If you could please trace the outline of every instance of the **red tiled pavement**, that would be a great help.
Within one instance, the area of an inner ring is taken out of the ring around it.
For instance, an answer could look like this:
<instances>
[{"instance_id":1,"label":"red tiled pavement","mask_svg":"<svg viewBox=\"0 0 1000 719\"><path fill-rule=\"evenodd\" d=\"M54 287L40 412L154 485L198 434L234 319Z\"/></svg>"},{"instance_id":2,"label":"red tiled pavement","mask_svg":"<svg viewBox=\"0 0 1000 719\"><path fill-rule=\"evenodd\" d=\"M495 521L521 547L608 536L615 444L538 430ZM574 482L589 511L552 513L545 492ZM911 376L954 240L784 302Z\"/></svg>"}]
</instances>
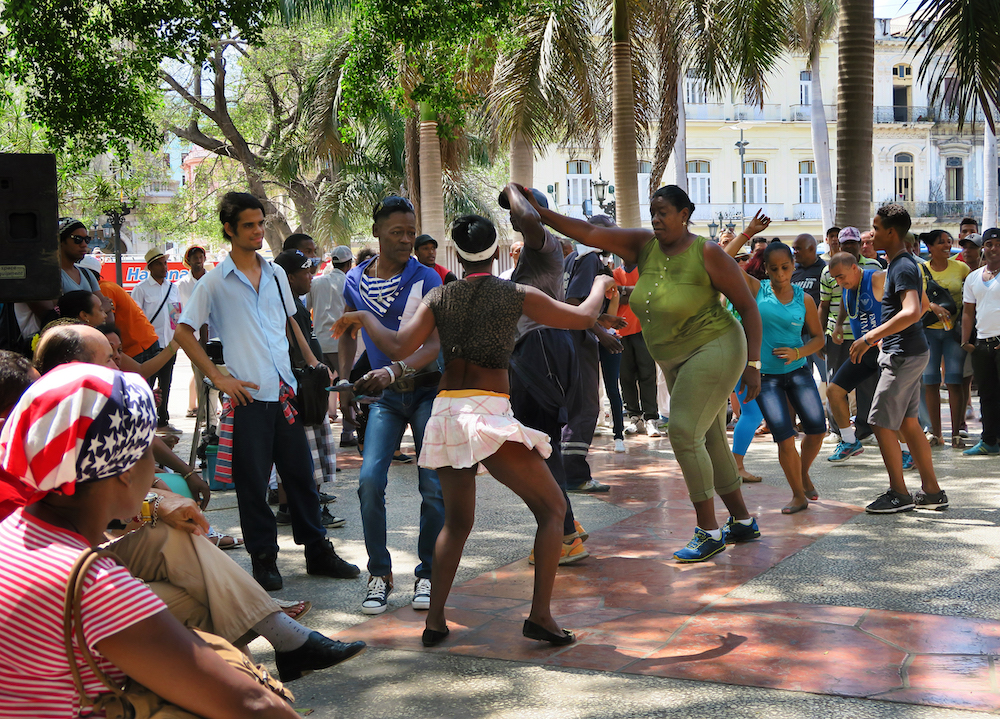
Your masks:
<instances>
[{"instance_id":1,"label":"red tiled pavement","mask_svg":"<svg viewBox=\"0 0 1000 719\"><path fill-rule=\"evenodd\" d=\"M526 559L501 567L455 587L449 601L450 636L441 646L425 651L419 644L424 614L405 608L374 618L344 633L376 647L449 653L567 667L678 678L977 710L1000 711L1000 694L994 661L1000 656L1000 622L844 607L757 601L726 596L732 591L833 530L863 510L823 499L797 515L783 516L779 512L789 492L764 485L744 485L744 495L751 512L757 516L763 536L756 542L733 546L706 563L682 566L671 559L672 552L687 543L695 517L677 466L650 451L644 466L637 447L624 465L622 456L598 451L590 455L595 477L613 486L604 499L636 513L614 525L592 533L587 545L591 558L559 569L552 608L560 623L576 631L578 643L560 649L522 638L520 628L530 606L533 573Z\"/></svg>"}]
</instances>

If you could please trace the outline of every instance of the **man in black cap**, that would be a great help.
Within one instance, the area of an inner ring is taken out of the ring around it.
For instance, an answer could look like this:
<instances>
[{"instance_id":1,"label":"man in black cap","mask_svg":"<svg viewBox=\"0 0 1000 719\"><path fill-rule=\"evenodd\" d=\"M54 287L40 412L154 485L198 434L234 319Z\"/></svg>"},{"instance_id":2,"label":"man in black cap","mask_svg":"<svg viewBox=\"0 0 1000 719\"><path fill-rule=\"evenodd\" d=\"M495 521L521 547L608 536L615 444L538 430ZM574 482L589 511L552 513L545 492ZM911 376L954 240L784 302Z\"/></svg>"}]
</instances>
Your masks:
<instances>
[{"instance_id":1,"label":"man in black cap","mask_svg":"<svg viewBox=\"0 0 1000 719\"><path fill-rule=\"evenodd\" d=\"M443 285L458 279L456 275L445 267L436 263L436 255L438 246L438 242L431 236L426 234L422 234L415 239L414 248L414 254L419 262L425 266L434 269L440 277Z\"/></svg>"}]
</instances>

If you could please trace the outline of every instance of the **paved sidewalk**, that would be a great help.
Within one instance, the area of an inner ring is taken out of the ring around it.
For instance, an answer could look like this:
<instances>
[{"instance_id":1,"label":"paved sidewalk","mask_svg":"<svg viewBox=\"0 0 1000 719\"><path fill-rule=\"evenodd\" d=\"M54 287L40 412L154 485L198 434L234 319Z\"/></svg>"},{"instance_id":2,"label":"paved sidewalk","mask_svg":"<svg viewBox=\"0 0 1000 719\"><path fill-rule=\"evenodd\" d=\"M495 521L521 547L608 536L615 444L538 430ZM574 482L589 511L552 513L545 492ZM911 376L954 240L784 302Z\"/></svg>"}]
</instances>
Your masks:
<instances>
[{"instance_id":1,"label":"paved sidewalk","mask_svg":"<svg viewBox=\"0 0 1000 719\"><path fill-rule=\"evenodd\" d=\"M945 707L1000 711L994 664L1000 648L1000 602L996 576L1000 544L1000 460L962 459L950 448L935 451L935 463L954 508L945 512L916 512L889 517L864 516L859 507L885 489L876 447L840 466L825 462L826 446L812 473L823 499L806 512L786 518L777 513L789 495L768 437L758 438L747 455L747 466L765 477L765 483L745 488L752 511L760 514L761 541L732 548L705 564L678 566L669 555L688 540L694 519L667 439L628 438L626 455L611 454L609 437L596 440L592 456L596 477L614 486L609 496L573 496L575 511L590 532L591 559L559 570L555 609L564 625L578 631L579 644L563 649L546 648L519 636L530 593L531 570L524 559L532 541L534 520L513 494L488 477L480 478L477 519L451 599L451 637L436 650L424 650L418 642L423 618L408 607L415 553L418 496L413 465L392 467L387 498L397 585L387 614L370 619L359 612L364 579L331 581L308 577L288 531L281 529L279 565L287 582L279 596L310 599L315 606L305 623L325 633L369 640L370 650L354 660L293 683L299 707L317 717L588 717L970 717L983 715ZM340 554L363 567L365 560L356 495L358 456L352 449L343 451L333 513L348 518L348 527L330 532ZM239 531L233 493L216 493L209 511L209 520L224 530ZM259 639L251 645L259 660L274 665L270 647ZM249 569L248 556L234 552L234 558Z\"/></svg>"}]
</instances>

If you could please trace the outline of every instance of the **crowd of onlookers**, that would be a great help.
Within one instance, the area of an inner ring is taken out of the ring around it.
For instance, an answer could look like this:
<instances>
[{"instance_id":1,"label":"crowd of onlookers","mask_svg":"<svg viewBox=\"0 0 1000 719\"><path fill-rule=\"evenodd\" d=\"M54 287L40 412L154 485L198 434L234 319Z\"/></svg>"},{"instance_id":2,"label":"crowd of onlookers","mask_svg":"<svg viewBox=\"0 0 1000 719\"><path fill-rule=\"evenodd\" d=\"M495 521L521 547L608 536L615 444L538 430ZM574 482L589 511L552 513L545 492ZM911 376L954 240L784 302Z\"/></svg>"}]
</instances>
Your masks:
<instances>
[{"instance_id":1,"label":"crowd of onlookers","mask_svg":"<svg viewBox=\"0 0 1000 719\"><path fill-rule=\"evenodd\" d=\"M188 273L177 283L168 279L168 256L156 247L144 256L148 275L129 292L103 279L83 223L64 219L59 228L62 295L54 302L12 303L3 310L19 331L0 356L0 564L11 581L0 594L0 632L8 632L17 603L43 595L38 640L0 650L1 696L24 717L44 706L68 717L101 690L98 674L40 676L40 663L68 661L61 642L62 596L76 557L89 545L111 546L126 567L98 558L91 587L82 593L82 636L116 682L129 676L171 701L209 716L225 716L217 705L176 693L177 682L223 687L220 697L255 703L246 716L287 716L287 704L235 676L187 626L213 633L240 647L258 634L274 644L281 680L338 663L364 647L331 640L299 624L310 603L274 601L266 592L282 589L276 526L290 524L295 542L305 547L306 573L333 578L356 578L362 570L339 557L326 532L347 522L330 511L338 448L356 447L362 456L358 492L369 573L359 608L366 614L384 613L395 588L385 505L390 463L414 463L399 447L408 427L419 456L453 362L467 362L453 324L444 348L436 328L409 354L385 352L386 343L443 296L435 288L461 279L437 261L438 239L415 233L415 209L405 197L388 197L373 209L374 247L358 254L338 245L324 258L310 235L293 233L272 261L263 259L264 207L248 194L227 193L219 217L230 251L209 271L206 248L191 245L182 256ZM626 452L626 435L658 437L667 426L697 514L694 539L674 555L681 562L703 561L733 543L761 536L740 495L740 483L762 481L743 462L753 437L770 433L793 495L785 514L803 511L819 496L809 471L824 442L837 443L827 461L843 462L878 444L891 486L867 508L875 514L949 506L934 472L930 448L944 445L940 389L948 391L950 445L968 456L1000 455L1000 231L963 218L957 240L943 228L914 236L905 210L894 204L880 209L870 230L831 227L821 242L804 233L789 244L761 238L770 221L759 212L740 235L725 229L717 244L687 231L693 204L679 187L662 188L652 199L653 231L620 230L603 214L579 222L552 212L543 193L510 184L498 198L519 238L510 247L511 268L500 276L563 305L591 306L604 274L615 282L591 326L561 330L517 310L508 360L479 360L504 372L506 410L519 426L550 440L545 465L559 488L560 566L588 558L586 530L574 516L570 495L610 490L591 475L588 457L595 433L611 431L614 453ZM188 355L194 374L188 416L197 418L214 455L212 485L235 489L243 537L217 532L203 517L212 492L202 472L172 452L179 433L167 410L178 349ZM417 467L420 501L412 607L431 609L436 545L454 499L453 469L420 462ZM303 423L300 378L319 371L331 390L322 418ZM490 275L489 263L499 256L495 242L462 252L463 281ZM195 676L168 660L194 650L214 669ZM368 312L377 325L333 336L339 319ZM971 447L972 388L978 389L983 432ZM247 549L253 572L245 573L220 550ZM525 626L525 636L566 644L564 635ZM910 495L902 475L912 467L920 472L921 489ZM714 517L715 493L731 513L722 527ZM434 644L448 635L434 611L436 629L427 628ZM462 375L473 384L478 370L473 362ZM157 676L157 656L172 669ZM430 444L460 440L432 434ZM45 577L27 570L45 564Z\"/></svg>"}]
</instances>

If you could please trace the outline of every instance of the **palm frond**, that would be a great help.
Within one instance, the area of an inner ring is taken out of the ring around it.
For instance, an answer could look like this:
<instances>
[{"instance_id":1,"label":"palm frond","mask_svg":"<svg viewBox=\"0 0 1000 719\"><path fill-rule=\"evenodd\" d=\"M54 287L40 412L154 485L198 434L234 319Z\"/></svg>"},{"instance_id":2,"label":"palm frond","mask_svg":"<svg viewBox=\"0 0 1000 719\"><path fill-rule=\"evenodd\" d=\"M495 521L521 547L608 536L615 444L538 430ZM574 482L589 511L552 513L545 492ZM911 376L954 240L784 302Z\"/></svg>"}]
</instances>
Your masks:
<instances>
[{"instance_id":1,"label":"palm frond","mask_svg":"<svg viewBox=\"0 0 1000 719\"><path fill-rule=\"evenodd\" d=\"M788 43L789 47L811 59L822 43L831 36L836 27L838 12L836 0L794 0L790 4L789 10Z\"/></svg>"},{"instance_id":2,"label":"palm frond","mask_svg":"<svg viewBox=\"0 0 1000 719\"><path fill-rule=\"evenodd\" d=\"M930 105L945 107L961 128L974 114L977 107L981 107L992 130L996 130L995 117L1000 111L1000 21L1000 0L922 0L910 20L907 48L924 54L918 72L918 79L930 87Z\"/></svg>"}]
</instances>

